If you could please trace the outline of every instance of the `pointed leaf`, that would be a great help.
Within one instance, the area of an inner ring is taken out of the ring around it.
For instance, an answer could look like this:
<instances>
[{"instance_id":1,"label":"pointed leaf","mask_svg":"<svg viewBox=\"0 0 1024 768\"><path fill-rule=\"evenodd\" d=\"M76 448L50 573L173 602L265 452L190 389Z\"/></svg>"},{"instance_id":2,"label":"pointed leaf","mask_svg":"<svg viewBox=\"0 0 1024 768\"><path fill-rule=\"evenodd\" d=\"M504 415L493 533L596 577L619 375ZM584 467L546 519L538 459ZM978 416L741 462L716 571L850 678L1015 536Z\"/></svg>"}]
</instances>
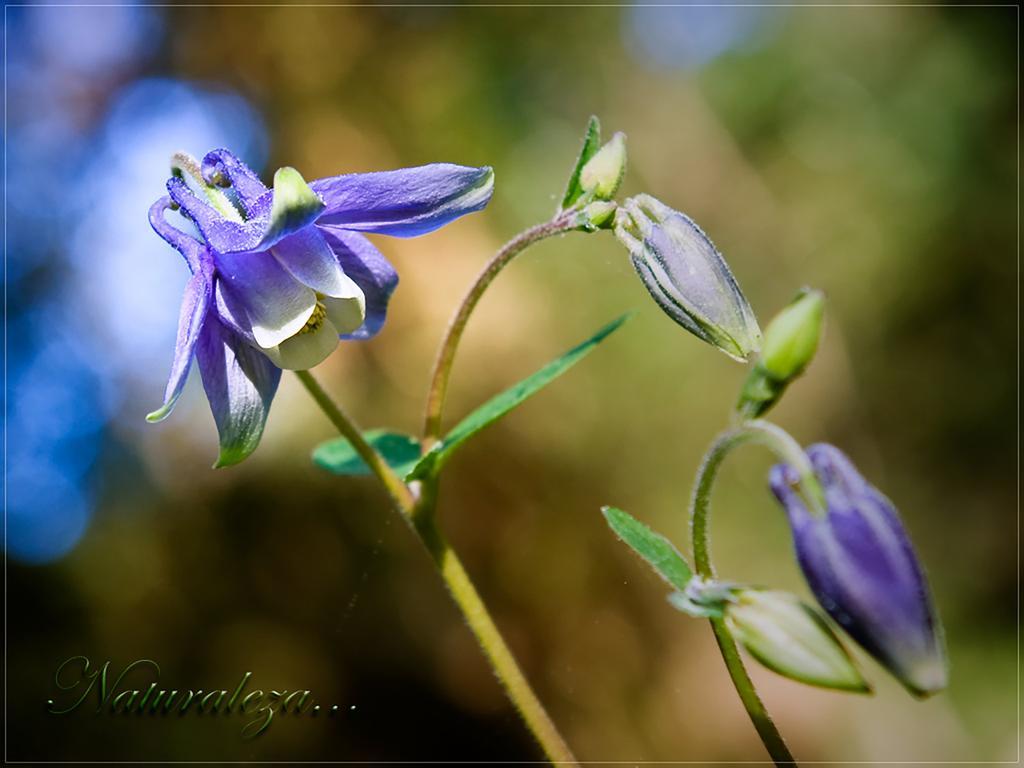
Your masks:
<instances>
[{"instance_id":1,"label":"pointed leaf","mask_svg":"<svg viewBox=\"0 0 1024 768\"><path fill-rule=\"evenodd\" d=\"M562 211L569 208L582 196L584 191L580 183L580 174L585 164L600 150L600 122L596 116L591 116L588 122L581 151L569 180L561 207Z\"/></svg>"},{"instance_id":2,"label":"pointed leaf","mask_svg":"<svg viewBox=\"0 0 1024 768\"><path fill-rule=\"evenodd\" d=\"M693 575L687 562L671 542L665 537L655 532L625 511L614 507L604 506L602 512L611 529L631 548L653 568L658 575L678 590L684 590Z\"/></svg>"},{"instance_id":3,"label":"pointed leaf","mask_svg":"<svg viewBox=\"0 0 1024 768\"><path fill-rule=\"evenodd\" d=\"M593 350L597 345L622 325L633 313L629 313L620 317L600 330L593 336L546 365L531 376L521 381L490 400L467 416L424 456L406 479L418 479L438 472L442 466L463 443L478 432L493 423L565 372Z\"/></svg>"},{"instance_id":4,"label":"pointed leaf","mask_svg":"<svg viewBox=\"0 0 1024 768\"><path fill-rule=\"evenodd\" d=\"M403 434L381 429L364 432L364 437L367 441L399 475L403 476L410 471L420 458L420 444L416 438ZM368 475L372 472L346 438L336 438L319 444L313 451L312 456L314 463L330 472L340 475Z\"/></svg>"}]
</instances>

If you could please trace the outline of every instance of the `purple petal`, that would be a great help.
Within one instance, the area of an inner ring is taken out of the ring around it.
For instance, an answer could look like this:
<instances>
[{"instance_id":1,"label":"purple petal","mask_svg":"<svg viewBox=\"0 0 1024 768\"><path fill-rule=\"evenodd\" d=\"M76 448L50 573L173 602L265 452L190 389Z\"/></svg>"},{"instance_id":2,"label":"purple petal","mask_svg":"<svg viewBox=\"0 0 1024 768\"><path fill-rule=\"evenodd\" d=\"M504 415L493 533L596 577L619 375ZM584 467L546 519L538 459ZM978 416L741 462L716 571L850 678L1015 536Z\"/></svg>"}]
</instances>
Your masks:
<instances>
[{"instance_id":1,"label":"purple petal","mask_svg":"<svg viewBox=\"0 0 1024 768\"><path fill-rule=\"evenodd\" d=\"M271 197L268 189L254 172L236 156L227 149L215 149L207 154L202 160L202 174L207 183L212 183L216 174L220 174L228 179L246 213L246 219L255 219L269 214Z\"/></svg>"},{"instance_id":2,"label":"purple petal","mask_svg":"<svg viewBox=\"0 0 1024 768\"><path fill-rule=\"evenodd\" d=\"M215 467L224 467L240 462L255 450L261 438L269 409L280 379L281 371L264 355L249 345L240 337L211 316L203 326L196 352L204 386L219 433L220 451Z\"/></svg>"},{"instance_id":3,"label":"purple petal","mask_svg":"<svg viewBox=\"0 0 1024 768\"><path fill-rule=\"evenodd\" d=\"M166 183L170 196L196 225L211 248L219 253L244 253L268 250L284 238L312 224L323 210L323 203L294 170L279 169L278 176L285 170L292 171L284 176L284 189L255 201L254 210L259 216L245 221L237 221L227 217L192 191L183 179L173 177ZM295 186L300 186L299 193L295 195ZM292 181L297 176L301 186Z\"/></svg>"},{"instance_id":4,"label":"purple petal","mask_svg":"<svg viewBox=\"0 0 1024 768\"><path fill-rule=\"evenodd\" d=\"M925 576L893 504L869 484L841 451L824 443L808 448L806 452L827 499L827 515L820 517L809 515L790 485L796 472L783 464L772 469L770 485L789 515L800 567L820 604L849 634L896 675L913 692L920 695L934 692L946 685L945 653Z\"/></svg>"},{"instance_id":5,"label":"purple petal","mask_svg":"<svg viewBox=\"0 0 1024 768\"><path fill-rule=\"evenodd\" d=\"M189 235L174 227L166 221L165 212L171 208L172 202L171 198L164 196L155 202L149 209L149 220L153 230L183 255L190 270L194 274L200 270L201 255L206 251L206 246Z\"/></svg>"},{"instance_id":6,"label":"purple petal","mask_svg":"<svg viewBox=\"0 0 1024 768\"><path fill-rule=\"evenodd\" d=\"M211 269L207 268L196 272L191 278L186 286L180 314L174 357L162 407L147 415L147 421L154 422L162 420L171 412L185 384L197 342L209 309L212 292Z\"/></svg>"},{"instance_id":7,"label":"purple petal","mask_svg":"<svg viewBox=\"0 0 1024 768\"><path fill-rule=\"evenodd\" d=\"M271 252L286 270L301 283L324 295L336 298L350 298L360 296L361 290L345 272L317 227L307 227L285 238L275 245Z\"/></svg>"},{"instance_id":8,"label":"purple petal","mask_svg":"<svg viewBox=\"0 0 1024 768\"><path fill-rule=\"evenodd\" d=\"M493 189L493 172L489 167L477 168L440 163L392 171L344 175L313 181L310 186L325 202L326 208L317 223L323 225L334 225L345 229L379 233L402 237L412 237L432 231L463 215L480 210L489 202Z\"/></svg>"},{"instance_id":9,"label":"purple petal","mask_svg":"<svg viewBox=\"0 0 1024 768\"><path fill-rule=\"evenodd\" d=\"M364 340L372 337L378 333L384 324L389 300L398 283L398 274L388 260L362 235L331 227L318 227L345 272L362 290L365 296L365 307L366 317L363 325L351 333L342 335L342 339Z\"/></svg>"},{"instance_id":10,"label":"purple petal","mask_svg":"<svg viewBox=\"0 0 1024 768\"><path fill-rule=\"evenodd\" d=\"M184 180L173 176L167 183L167 188L171 198L196 225L203 237L212 249L220 253L233 253L253 250L260 242L268 224L266 219L241 222L228 219L204 200L193 193Z\"/></svg>"},{"instance_id":11,"label":"purple petal","mask_svg":"<svg viewBox=\"0 0 1024 768\"><path fill-rule=\"evenodd\" d=\"M216 311L222 323L239 335L252 345L257 345L252 330L252 325L244 306L229 286L223 279L215 278L214 287L214 298L216 306Z\"/></svg>"},{"instance_id":12,"label":"purple petal","mask_svg":"<svg viewBox=\"0 0 1024 768\"><path fill-rule=\"evenodd\" d=\"M312 314L316 301L315 292L297 280L268 252L216 254L218 273L244 308L257 345L265 348L274 347L300 330Z\"/></svg>"}]
</instances>

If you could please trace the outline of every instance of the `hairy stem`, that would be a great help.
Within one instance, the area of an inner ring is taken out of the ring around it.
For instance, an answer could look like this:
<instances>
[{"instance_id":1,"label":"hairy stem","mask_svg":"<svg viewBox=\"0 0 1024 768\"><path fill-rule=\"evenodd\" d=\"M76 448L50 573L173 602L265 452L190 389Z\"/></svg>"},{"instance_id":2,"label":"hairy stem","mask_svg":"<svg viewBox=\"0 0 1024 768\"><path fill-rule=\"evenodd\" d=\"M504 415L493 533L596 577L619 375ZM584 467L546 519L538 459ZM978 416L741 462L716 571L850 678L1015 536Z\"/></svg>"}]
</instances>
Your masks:
<instances>
[{"instance_id":1,"label":"hairy stem","mask_svg":"<svg viewBox=\"0 0 1024 768\"><path fill-rule=\"evenodd\" d=\"M798 443L782 429L766 421L753 420L722 433L715 439L705 456L698 471L690 507L691 535L695 566L699 575L704 578L713 578L715 574L711 558L708 522L712 489L724 459L733 449L746 442L759 442L770 448L783 460L795 468L800 476L802 489L809 502L821 506L821 491L808 461ZM766 749L776 765L793 765L795 761L759 696L747 672L734 639L721 618L711 618L711 625L728 671L739 696Z\"/></svg>"},{"instance_id":2,"label":"hairy stem","mask_svg":"<svg viewBox=\"0 0 1024 768\"><path fill-rule=\"evenodd\" d=\"M425 546L449 592L458 606L502 686L550 761L557 765L577 765L577 761L534 692L493 620L460 560L437 526L434 511L436 496L436 482L432 477L421 485L417 496L363 437L358 427L329 396L309 371L297 371L297 376L323 412L354 448L388 492L394 505Z\"/></svg>"},{"instance_id":3,"label":"hairy stem","mask_svg":"<svg viewBox=\"0 0 1024 768\"><path fill-rule=\"evenodd\" d=\"M438 351L431 376L425 411L423 434L424 447L428 448L440 438L443 410L453 363L457 349L468 321L478 302L495 277L517 256L533 244L549 237L573 230L576 226L577 213L571 209L561 213L551 220L527 229L506 243L492 258L480 273L464 297L448 326Z\"/></svg>"},{"instance_id":4,"label":"hairy stem","mask_svg":"<svg viewBox=\"0 0 1024 768\"><path fill-rule=\"evenodd\" d=\"M477 639L494 672L551 763L555 765L578 765L576 759L533 690L499 631L460 560L436 525L436 516L432 512L417 515L415 522L416 529L434 561L452 597L461 610L467 623Z\"/></svg>"}]
</instances>

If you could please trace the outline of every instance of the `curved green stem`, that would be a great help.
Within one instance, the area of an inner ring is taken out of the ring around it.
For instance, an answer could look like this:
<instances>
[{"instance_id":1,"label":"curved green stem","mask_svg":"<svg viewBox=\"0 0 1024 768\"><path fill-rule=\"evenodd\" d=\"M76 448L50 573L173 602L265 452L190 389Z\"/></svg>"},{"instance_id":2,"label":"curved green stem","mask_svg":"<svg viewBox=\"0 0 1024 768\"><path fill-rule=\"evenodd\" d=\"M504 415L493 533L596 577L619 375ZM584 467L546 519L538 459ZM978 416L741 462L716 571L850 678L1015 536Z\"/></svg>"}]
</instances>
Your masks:
<instances>
[{"instance_id":1,"label":"curved green stem","mask_svg":"<svg viewBox=\"0 0 1024 768\"><path fill-rule=\"evenodd\" d=\"M573 208L559 214L551 220L527 229L506 243L492 258L480 273L464 297L448 326L438 351L432 372L425 410L423 433L424 447L428 448L441 437L441 424L445 399L456 351L468 321L478 302L495 277L517 256L533 244L549 237L571 231L577 227L577 213Z\"/></svg>"},{"instance_id":2,"label":"curved green stem","mask_svg":"<svg viewBox=\"0 0 1024 768\"><path fill-rule=\"evenodd\" d=\"M690 507L691 535L695 567L700 576L707 579L714 578L715 574L711 558L708 522L712 489L724 459L735 448L747 442L760 442L774 451L781 459L795 468L801 478L801 486L810 503L820 508L822 503L821 491L808 460L798 443L784 430L766 421L753 420L722 433L715 439L704 458L698 472ZM721 618L711 618L711 625L730 676L744 706L772 760L778 765L792 765L795 761L759 696L747 672L734 639Z\"/></svg>"},{"instance_id":3,"label":"curved green stem","mask_svg":"<svg viewBox=\"0 0 1024 768\"><path fill-rule=\"evenodd\" d=\"M550 761L557 765L577 765L577 761L534 692L493 620L460 560L437 526L434 511L436 496L436 481L431 478L420 486L418 495L413 492L364 438L356 425L329 396L309 371L296 371L297 376L313 398L337 429L351 444L388 492L395 506L425 546L449 592L460 610L507 694Z\"/></svg>"}]
</instances>

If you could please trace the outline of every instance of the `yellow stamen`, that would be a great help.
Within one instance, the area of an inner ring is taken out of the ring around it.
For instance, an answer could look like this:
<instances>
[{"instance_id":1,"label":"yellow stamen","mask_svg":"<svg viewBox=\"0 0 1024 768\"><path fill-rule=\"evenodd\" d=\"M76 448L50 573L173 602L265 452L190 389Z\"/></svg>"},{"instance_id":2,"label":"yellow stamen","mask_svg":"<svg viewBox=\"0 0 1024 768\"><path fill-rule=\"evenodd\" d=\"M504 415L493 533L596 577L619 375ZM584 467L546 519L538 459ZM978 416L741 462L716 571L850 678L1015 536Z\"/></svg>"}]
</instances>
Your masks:
<instances>
[{"instance_id":1,"label":"yellow stamen","mask_svg":"<svg viewBox=\"0 0 1024 768\"><path fill-rule=\"evenodd\" d=\"M325 305L319 300L317 300L312 314L298 334L312 333L317 331L323 324L327 315Z\"/></svg>"}]
</instances>

